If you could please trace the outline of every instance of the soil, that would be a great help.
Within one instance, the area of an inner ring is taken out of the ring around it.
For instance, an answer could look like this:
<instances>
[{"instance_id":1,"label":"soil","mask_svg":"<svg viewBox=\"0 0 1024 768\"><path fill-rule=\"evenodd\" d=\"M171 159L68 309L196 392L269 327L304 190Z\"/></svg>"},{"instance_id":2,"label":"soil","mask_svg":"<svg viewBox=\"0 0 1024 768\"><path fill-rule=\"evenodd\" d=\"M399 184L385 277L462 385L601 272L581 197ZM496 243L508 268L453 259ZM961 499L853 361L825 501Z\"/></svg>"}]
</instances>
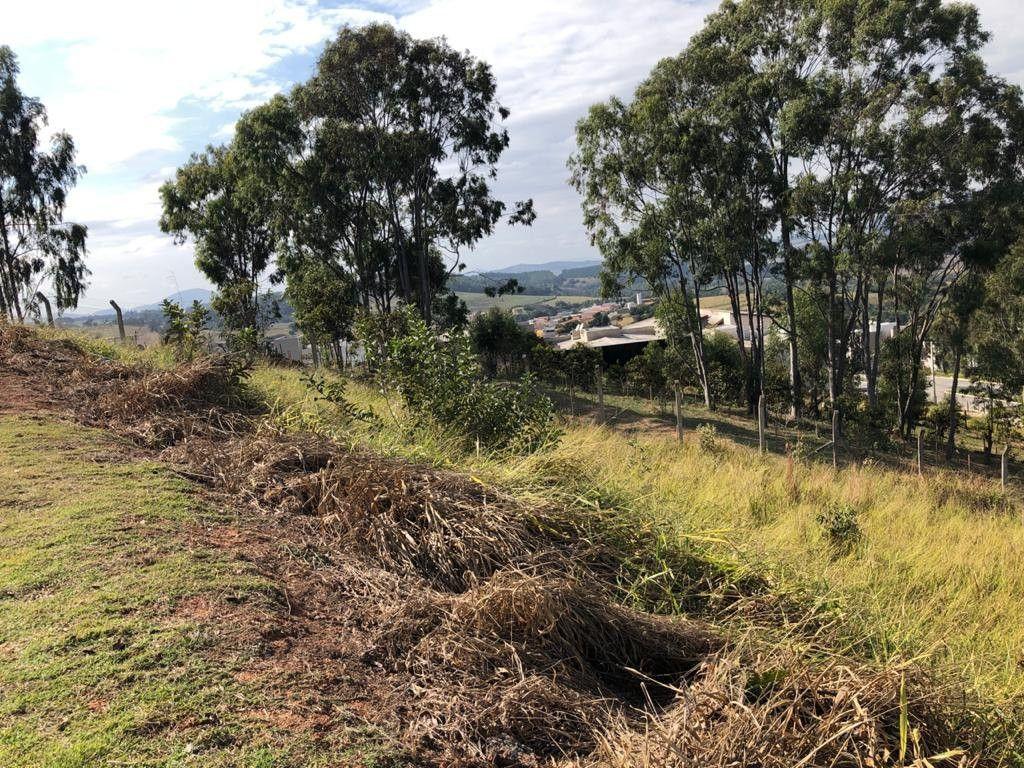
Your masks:
<instances>
[{"instance_id":1,"label":"soil","mask_svg":"<svg viewBox=\"0 0 1024 768\"><path fill-rule=\"evenodd\" d=\"M196 486L195 491L205 507L236 513L231 521L191 523L182 531L184 547L190 550L218 550L241 569L257 574L276 588L268 600L264 596L200 593L179 600L168 618L202 625L217 639L203 651L216 660L235 665L240 657L248 660L237 676L239 681L261 691L271 705L242 714L254 724L291 732L302 732L341 751L349 749L354 727L384 742L389 751L401 753L401 744L388 744L384 723L395 733L400 724L380 709L379 702L393 692L395 682L379 667L362 661L369 641L337 608L345 602L343 581L326 568L316 567L294 554L309 546L297 530L278 524L235 503L229 495ZM0 358L0 414L15 414L32 418L71 418L70 408L43 375L33 374L31 365L6 365ZM132 458L159 459L159 451L131 445L124 451L97 451L96 461L114 463ZM98 700L88 707L103 707ZM414 762L411 755L402 763Z\"/></svg>"}]
</instances>

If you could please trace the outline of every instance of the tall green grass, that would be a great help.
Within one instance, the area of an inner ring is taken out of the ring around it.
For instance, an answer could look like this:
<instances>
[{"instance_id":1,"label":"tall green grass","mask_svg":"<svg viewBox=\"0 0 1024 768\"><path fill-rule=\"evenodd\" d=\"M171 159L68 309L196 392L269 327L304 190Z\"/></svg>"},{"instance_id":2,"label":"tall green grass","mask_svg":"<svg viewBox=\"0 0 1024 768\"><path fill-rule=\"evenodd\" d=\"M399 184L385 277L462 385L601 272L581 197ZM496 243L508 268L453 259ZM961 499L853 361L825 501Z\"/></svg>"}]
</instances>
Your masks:
<instances>
[{"instance_id":1,"label":"tall green grass","mask_svg":"<svg viewBox=\"0 0 1024 768\"><path fill-rule=\"evenodd\" d=\"M443 429L420 426L369 386L350 382L348 391L353 402L378 414L378 426L342 420L331 404L313 399L295 370L261 367L251 380L283 426L320 432L353 446L469 472L529 500L546 503L595 505L628 513L652 523L675 540L696 544L740 572L749 571L769 580L776 592L797 592L827 605L859 652L884 661L918 659L952 674L999 707L1017 707L1024 693L1024 532L1022 502L990 481L939 470L922 478L867 464L839 470L817 463L796 461L790 482L784 458L763 455L720 436L701 439L691 432L681 447L671 436L632 434L584 423L566 423L561 441L530 456L486 456L464 451Z\"/></svg>"}]
</instances>

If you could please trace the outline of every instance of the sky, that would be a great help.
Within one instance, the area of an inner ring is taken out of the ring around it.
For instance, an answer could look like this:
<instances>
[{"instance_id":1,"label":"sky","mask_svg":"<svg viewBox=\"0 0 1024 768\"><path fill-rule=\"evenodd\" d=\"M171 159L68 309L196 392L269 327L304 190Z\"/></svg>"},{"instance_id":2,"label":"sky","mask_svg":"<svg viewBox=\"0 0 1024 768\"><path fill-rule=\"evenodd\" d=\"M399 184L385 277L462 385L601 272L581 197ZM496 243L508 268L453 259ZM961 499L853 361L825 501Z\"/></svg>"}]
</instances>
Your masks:
<instances>
[{"instance_id":1,"label":"sky","mask_svg":"<svg viewBox=\"0 0 1024 768\"><path fill-rule=\"evenodd\" d=\"M179 290L210 286L194 266L190 245L177 245L159 230L159 187L192 152L230 140L238 115L312 75L317 55L342 25L387 21L419 37L446 37L451 45L491 64L496 75L500 101L510 109L511 146L501 160L496 194L509 201L533 197L539 217L532 227L505 228L465 256L470 270L491 269L518 263L599 258L582 227L578 194L567 185L566 161L573 150L573 127L590 105L616 95L626 98L660 58L678 53L718 2L703 0L307 0L30 0L4 0L0 42L11 46L20 60L22 90L41 99L49 111L50 129L70 132L88 171L70 197L66 219L89 225L89 264L93 273L81 310L104 309L111 298L127 308L156 301ZM1021 0L976 0L984 26L994 34L985 52L991 70L1024 85L1024 25L1020 24Z\"/></svg>"}]
</instances>

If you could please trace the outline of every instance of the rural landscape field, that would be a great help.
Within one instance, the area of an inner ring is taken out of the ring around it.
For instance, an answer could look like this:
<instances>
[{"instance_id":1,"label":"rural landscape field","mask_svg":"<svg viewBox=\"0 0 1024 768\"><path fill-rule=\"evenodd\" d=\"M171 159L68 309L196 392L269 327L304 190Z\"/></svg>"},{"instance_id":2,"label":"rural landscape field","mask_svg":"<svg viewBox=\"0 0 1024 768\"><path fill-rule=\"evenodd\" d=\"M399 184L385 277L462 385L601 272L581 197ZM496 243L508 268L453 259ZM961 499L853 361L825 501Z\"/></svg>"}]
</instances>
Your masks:
<instances>
[{"instance_id":1,"label":"rural landscape field","mask_svg":"<svg viewBox=\"0 0 1024 768\"><path fill-rule=\"evenodd\" d=\"M474 4L448 0L341 5L302 0L184 3L172 9L109 3L19 5L0 27L0 767L182 767L917 768L1024 767L1024 39L1005 0L757 0Z\"/></svg>"}]
</instances>

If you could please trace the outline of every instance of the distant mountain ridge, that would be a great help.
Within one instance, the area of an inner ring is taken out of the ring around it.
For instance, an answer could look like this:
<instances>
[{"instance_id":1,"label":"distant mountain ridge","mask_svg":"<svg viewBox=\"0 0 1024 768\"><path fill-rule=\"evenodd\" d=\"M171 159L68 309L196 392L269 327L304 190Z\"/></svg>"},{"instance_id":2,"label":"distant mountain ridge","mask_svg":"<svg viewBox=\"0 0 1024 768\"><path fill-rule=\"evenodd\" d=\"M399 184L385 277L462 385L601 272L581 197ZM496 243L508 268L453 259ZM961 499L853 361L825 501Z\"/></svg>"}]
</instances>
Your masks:
<instances>
[{"instance_id":1,"label":"distant mountain ridge","mask_svg":"<svg viewBox=\"0 0 1024 768\"><path fill-rule=\"evenodd\" d=\"M482 274L490 274L523 273L549 271L558 274L565 270L599 266L603 263L599 260L590 259L588 260L572 260L554 261L539 263L523 263L486 271L478 271Z\"/></svg>"},{"instance_id":2,"label":"distant mountain ridge","mask_svg":"<svg viewBox=\"0 0 1024 768\"><path fill-rule=\"evenodd\" d=\"M196 301L205 306L209 306L214 292L207 289L195 288L176 292L165 298L186 308ZM162 306L162 301L141 306L133 307L128 311L143 311L160 310Z\"/></svg>"},{"instance_id":3,"label":"distant mountain ridge","mask_svg":"<svg viewBox=\"0 0 1024 768\"><path fill-rule=\"evenodd\" d=\"M186 308L190 306L193 301L198 301L205 306L209 306L214 292L207 289L195 288L176 292L165 298ZM73 311L65 313L65 317L71 320L85 320L91 318L113 317L115 313L111 307L92 312ZM126 307L122 305L122 310L126 313L139 313L159 311L162 306L162 301L138 306Z\"/></svg>"}]
</instances>

